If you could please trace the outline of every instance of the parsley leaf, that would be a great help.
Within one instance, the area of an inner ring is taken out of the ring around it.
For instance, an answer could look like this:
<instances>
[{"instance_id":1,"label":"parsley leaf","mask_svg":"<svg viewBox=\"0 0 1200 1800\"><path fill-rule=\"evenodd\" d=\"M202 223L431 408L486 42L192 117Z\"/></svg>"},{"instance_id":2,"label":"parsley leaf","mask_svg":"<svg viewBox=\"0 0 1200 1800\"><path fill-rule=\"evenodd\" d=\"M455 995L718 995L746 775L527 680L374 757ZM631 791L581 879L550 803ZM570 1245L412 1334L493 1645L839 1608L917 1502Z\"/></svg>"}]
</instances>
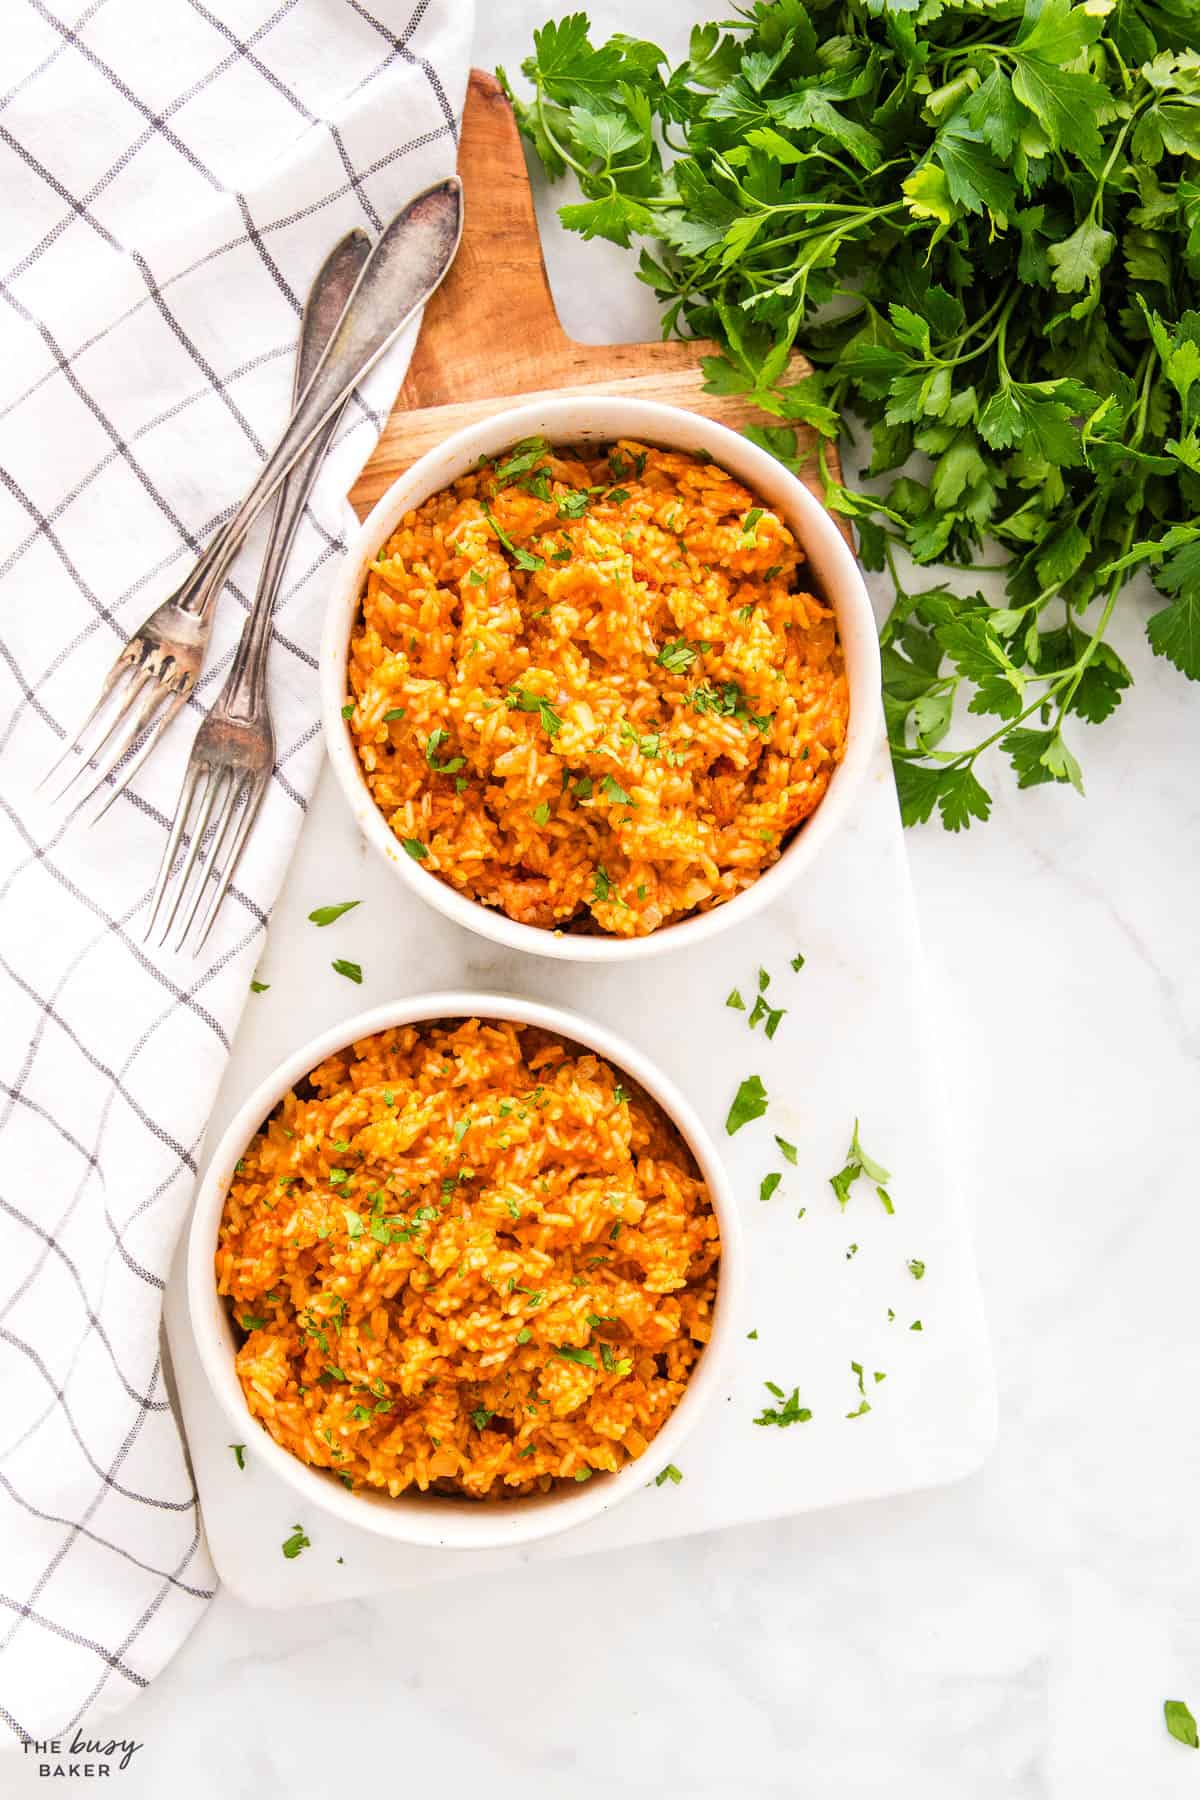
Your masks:
<instances>
[{"instance_id":1,"label":"parsley leaf","mask_svg":"<svg viewBox=\"0 0 1200 1800\"><path fill-rule=\"evenodd\" d=\"M359 905L360 901L352 901L317 908L308 915L308 920L320 927L327 926L346 913Z\"/></svg>"},{"instance_id":2,"label":"parsley leaf","mask_svg":"<svg viewBox=\"0 0 1200 1800\"><path fill-rule=\"evenodd\" d=\"M282 1543L282 1552L285 1558L291 1560L299 1556L302 1550L311 1546L311 1541L300 1525L296 1524L291 1535Z\"/></svg>"},{"instance_id":3,"label":"parsley leaf","mask_svg":"<svg viewBox=\"0 0 1200 1800\"><path fill-rule=\"evenodd\" d=\"M1166 1700L1163 1704L1164 1719L1168 1733L1175 1739L1185 1745L1194 1748L1200 1748L1200 1740L1195 1719L1186 1703L1178 1700Z\"/></svg>"},{"instance_id":4,"label":"parsley leaf","mask_svg":"<svg viewBox=\"0 0 1200 1800\"><path fill-rule=\"evenodd\" d=\"M812 1416L811 1410L799 1404L798 1387L794 1388L790 1395L785 1396L783 1389L772 1382L765 1382L767 1389L782 1404L778 1406L766 1406L753 1421L754 1425L785 1428L795 1423L809 1421Z\"/></svg>"},{"instance_id":5,"label":"parsley leaf","mask_svg":"<svg viewBox=\"0 0 1200 1800\"><path fill-rule=\"evenodd\" d=\"M746 1124L762 1116L768 1110L768 1096L759 1075L752 1075L741 1082L727 1115L725 1126L727 1134L732 1136Z\"/></svg>"},{"instance_id":6,"label":"parsley leaf","mask_svg":"<svg viewBox=\"0 0 1200 1800\"><path fill-rule=\"evenodd\" d=\"M1144 569L1162 599L1145 626L1155 652L1200 681L1200 124L1194 0L1142 5L1074 0L890 1L833 0L814 18L797 0L765 1L697 26L678 58L627 32L593 43L586 14L576 11L535 31L515 117L553 179L571 170L582 192L559 213L567 229L639 248L638 274L660 301L665 335L719 339L703 363L706 386L771 419L745 435L793 470L815 450L829 508L855 524L863 563L890 576L895 600L882 629L885 711L903 820L963 832L989 819L991 771L1009 764L1018 788L1064 782L1083 792L1079 745L1063 728L1072 718L1097 725L1114 717L1132 676L1109 642L1122 619L1141 622L1125 584ZM692 682L691 708L764 731L737 683ZM986 539L1004 592L952 592L943 572L977 565ZM854 468L837 480L825 447L852 415ZM662 667L694 675L697 647L681 636L659 650ZM761 533L761 504L728 518L745 545ZM642 472L620 448L610 458L615 483ZM815 372L796 379L792 350L806 351ZM558 511L578 517L587 501L572 491Z\"/></svg>"},{"instance_id":7,"label":"parsley leaf","mask_svg":"<svg viewBox=\"0 0 1200 1800\"><path fill-rule=\"evenodd\" d=\"M850 1188L859 1177L865 1175L873 1182L880 1185L878 1191L887 1211L893 1211L890 1199L882 1185L891 1179L890 1172L868 1155L862 1148L859 1137L859 1121L855 1119L851 1142L843 1168L829 1180L840 1206L844 1209L850 1197Z\"/></svg>"}]
</instances>

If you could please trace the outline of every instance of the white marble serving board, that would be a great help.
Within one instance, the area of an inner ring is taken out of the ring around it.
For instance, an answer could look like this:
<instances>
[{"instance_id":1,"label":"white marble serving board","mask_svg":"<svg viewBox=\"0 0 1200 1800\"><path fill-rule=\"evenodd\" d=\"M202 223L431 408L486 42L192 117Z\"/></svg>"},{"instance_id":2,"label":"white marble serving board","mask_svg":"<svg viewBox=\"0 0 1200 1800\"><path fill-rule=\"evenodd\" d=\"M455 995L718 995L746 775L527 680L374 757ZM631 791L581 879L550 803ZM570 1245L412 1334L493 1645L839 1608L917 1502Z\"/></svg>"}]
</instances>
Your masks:
<instances>
[{"instance_id":1,"label":"white marble serving board","mask_svg":"<svg viewBox=\"0 0 1200 1800\"><path fill-rule=\"evenodd\" d=\"M995 1440L995 1388L965 1209L950 1159L923 993L920 947L890 769L882 743L857 816L796 890L749 926L692 952L611 970L522 957L463 932L415 899L366 851L326 770L257 973L270 989L250 998L209 1132L213 1144L241 1097L299 1042L367 1005L426 989L472 986L550 999L616 1027L659 1062L696 1104L725 1155L745 1212L749 1275L736 1356L721 1396L683 1448L680 1484L653 1485L612 1512L536 1546L496 1552L442 1552L392 1544L309 1513L255 1457L252 1430L241 1471L192 1346L179 1258L167 1293L167 1332L212 1555L223 1580L249 1604L291 1607L705 1531L951 1481L978 1466ZM866 1151L891 1169L892 1217L863 1178L842 1213L827 1181L842 1165L856 1115ZM760 966L771 972L770 1001L788 1010L772 1042L724 1001L735 985L751 1003ZM768 1114L729 1139L723 1119L742 1077L759 1073L771 1097ZM785 1429L755 1426L770 1381L799 1395L814 1417ZM363 904L327 929L306 922L314 906L351 899ZM280 1546L299 1522L312 1547L289 1561ZM361 988L332 972L334 956L362 963ZM848 1419L860 1400L851 1362L862 1364L871 1412ZM776 1169L784 1176L770 1201L759 1201L760 1178ZM774 1132L799 1146L795 1168L776 1149ZM925 1262L923 1280L908 1272L909 1258Z\"/></svg>"}]
</instances>

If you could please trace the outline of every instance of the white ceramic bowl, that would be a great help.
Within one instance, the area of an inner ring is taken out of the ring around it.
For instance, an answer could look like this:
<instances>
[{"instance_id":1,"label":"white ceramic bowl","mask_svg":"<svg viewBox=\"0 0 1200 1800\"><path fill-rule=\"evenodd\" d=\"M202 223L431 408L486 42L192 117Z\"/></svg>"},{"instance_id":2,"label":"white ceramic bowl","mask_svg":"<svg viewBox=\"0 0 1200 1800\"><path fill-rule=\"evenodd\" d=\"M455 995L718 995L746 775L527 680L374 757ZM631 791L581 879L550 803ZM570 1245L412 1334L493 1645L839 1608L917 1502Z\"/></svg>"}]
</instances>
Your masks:
<instances>
[{"instance_id":1,"label":"white ceramic bowl","mask_svg":"<svg viewBox=\"0 0 1200 1800\"><path fill-rule=\"evenodd\" d=\"M395 1541L443 1549L482 1549L521 1544L549 1536L610 1510L678 1456L680 1446L719 1386L727 1355L736 1338L736 1318L743 1275L743 1250L739 1218L730 1183L701 1121L674 1085L638 1051L610 1031L561 1009L510 996L446 991L385 1004L330 1029L295 1052L244 1103L215 1150L198 1191L189 1237L187 1274L190 1317L201 1362L234 1436L294 1491L301 1523L318 1511ZM643 1456L618 1471L536 1497L482 1503L420 1494L396 1499L343 1488L332 1476L302 1463L279 1445L248 1409L234 1366L236 1344L225 1301L217 1295L214 1266L219 1221L234 1166L255 1133L284 1094L330 1053L360 1038L402 1024L458 1017L510 1020L541 1027L591 1049L631 1076L663 1107L691 1149L708 1188L721 1231L722 1251L712 1336L691 1375L684 1396Z\"/></svg>"},{"instance_id":2,"label":"white ceramic bowl","mask_svg":"<svg viewBox=\"0 0 1200 1800\"><path fill-rule=\"evenodd\" d=\"M691 946L743 922L798 878L852 809L870 761L880 717L880 664L877 634L870 602L856 559L831 518L800 481L770 455L727 428L688 411L644 400L588 395L541 400L500 412L483 424L463 429L420 459L386 491L363 524L343 560L327 609L320 661L323 724L330 759L357 822L369 843L421 898L463 926L507 946L534 954L593 962L622 962ZM720 906L637 939L554 931L514 922L497 909L477 903L425 869L404 851L370 795L342 709L345 702L349 640L368 566L406 513L474 467L481 455L493 456L518 440L538 433L554 444L611 442L622 436L669 449L706 451L783 517L803 547L822 594L835 609L851 692L846 752L821 803L775 863L748 888Z\"/></svg>"}]
</instances>

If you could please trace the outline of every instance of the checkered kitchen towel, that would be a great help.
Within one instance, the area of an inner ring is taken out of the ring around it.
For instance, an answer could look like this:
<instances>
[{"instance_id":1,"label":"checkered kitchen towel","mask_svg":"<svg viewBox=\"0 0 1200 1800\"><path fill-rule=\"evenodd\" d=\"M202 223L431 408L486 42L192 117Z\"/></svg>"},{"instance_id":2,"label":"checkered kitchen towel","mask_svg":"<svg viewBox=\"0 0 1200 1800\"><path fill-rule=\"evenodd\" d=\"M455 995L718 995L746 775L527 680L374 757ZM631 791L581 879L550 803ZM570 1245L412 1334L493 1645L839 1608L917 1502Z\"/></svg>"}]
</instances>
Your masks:
<instances>
[{"instance_id":1,"label":"checkered kitchen towel","mask_svg":"<svg viewBox=\"0 0 1200 1800\"><path fill-rule=\"evenodd\" d=\"M262 816L216 929L197 963L143 947L147 904L193 729L222 682L256 577L251 544L223 597L206 672L171 737L96 830L74 827L33 787L84 714L124 638L173 586L250 481L287 413L300 305L325 251L353 225L375 232L418 189L454 168L473 0L4 0L0 99L0 939L0 1719L13 1739L49 1737L119 1706L157 1674L199 1617L214 1587L190 1475L166 1395L158 1340L164 1278L193 1184L197 1149L320 758L315 652L323 600L350 518L343 496L372 447L412 346L397 347L352 402L296 543L276 621L270 669L279 758Z\"/></svg>"}]
</instances>

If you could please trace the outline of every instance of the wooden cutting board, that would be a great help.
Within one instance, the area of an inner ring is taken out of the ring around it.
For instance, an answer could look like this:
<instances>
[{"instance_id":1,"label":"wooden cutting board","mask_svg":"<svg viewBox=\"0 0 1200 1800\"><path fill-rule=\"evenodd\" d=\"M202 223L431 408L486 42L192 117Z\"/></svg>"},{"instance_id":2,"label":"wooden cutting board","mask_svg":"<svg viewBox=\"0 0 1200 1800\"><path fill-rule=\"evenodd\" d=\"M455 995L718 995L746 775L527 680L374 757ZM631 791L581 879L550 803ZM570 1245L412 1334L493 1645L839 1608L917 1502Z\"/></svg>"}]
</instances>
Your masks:
<instances>
[{"instance_id":1,"label":"wooden cutting board","mask_svg":"<svg viewBox=\"0 0 1200 1800\"><path fill-rule=\"evenodd\" d=\"M451 433L520 398L598 389L687 407L734 428L773 421L739 397L705 394L700 362L718 346L699 340L593 345L570 339L558 319L546 274L526 164L511 107L493 77L477 69L470 75L457 168L465 189L465 228L456 263L428 306L408 375L376 448L349 494L361 518L404 469ZM807 456L802 478L819 498L822 490L814 453L815 434L800 426L797 441ZM794 379L810 371L810 365L797 355L789 368ZM832 472L840 478L834 445L827 452Z\"/></svg>"}]
</instances>

